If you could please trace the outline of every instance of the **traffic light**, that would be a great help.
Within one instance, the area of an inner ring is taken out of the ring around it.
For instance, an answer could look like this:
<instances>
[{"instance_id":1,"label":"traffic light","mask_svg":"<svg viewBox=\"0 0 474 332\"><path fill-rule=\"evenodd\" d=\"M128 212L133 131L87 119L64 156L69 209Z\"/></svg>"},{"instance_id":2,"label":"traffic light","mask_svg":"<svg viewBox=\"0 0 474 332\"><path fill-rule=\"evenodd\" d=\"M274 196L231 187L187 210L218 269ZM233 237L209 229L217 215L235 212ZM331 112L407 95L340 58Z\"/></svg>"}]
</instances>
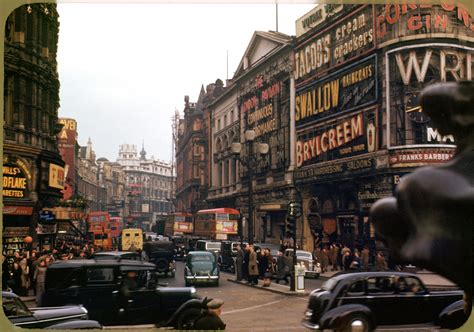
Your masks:
<instances>
[{"instance_id":1,"label":"traffic light","mask_svg":"<svg viewBox=\"0 0 474 332\"><path fill-rule=\"evenodd\" d=\"M298 204L300 203L294 201L290 201L288 204L287 208L287 212L290 217L292 217L299 218L301 215L301 204Z\"/></svg>"},{"instance_id":2,"label":"traffic light","mask_svg":"<svg viewBox=\"0 0 474 332\"><path fill-rule=\"evenodd\" d=\"M288 216L286 219L285 228L286 232L285 230L286 237L291 238L295 238L296 236L296 218L292 217L293 216Z\"/></svg>"}]
</instances>

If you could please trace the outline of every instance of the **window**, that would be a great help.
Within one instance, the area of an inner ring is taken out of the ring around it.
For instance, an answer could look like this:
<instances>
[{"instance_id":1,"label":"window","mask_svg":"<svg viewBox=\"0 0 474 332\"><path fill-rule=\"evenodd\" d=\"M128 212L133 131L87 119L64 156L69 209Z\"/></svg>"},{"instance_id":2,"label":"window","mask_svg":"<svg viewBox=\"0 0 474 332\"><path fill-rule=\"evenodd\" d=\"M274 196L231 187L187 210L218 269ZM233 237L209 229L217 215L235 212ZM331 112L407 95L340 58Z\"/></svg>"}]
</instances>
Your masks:
<instances>
[{"instance_id":1,"label":"window","mask_svg":"<svg viewBox=\"0 0 474 332\"><path fill-rule=\"evenodd\" d=\"M114 273L113 268L91 268L87 270L87 279L88 283L97 283L110 282L114 280Z\"/></svg>"},{"instance_id":2,"label":"window","mask_svg":"<svg viewBox=\"0 0 474 332\"><path fill-rule=\"evenodd\" d=\"M367 290L368 294L393 294L395 291L395 287L394 283L393 278L389 277L375 277L373 278L369 278L367 281Z\"/></svg>"},{"instance_id":3,"label":"window","mask_svg":"<svg viewBox=\"0 0 474 332\"><path fill-rule=\"evenodd\" d=\"M362 295L364 293L365 289L365 281L363 280L358 280L356 281L350 285L347 291L347 295L352 296L358 295Z\"/></svg>"}]
</instances>

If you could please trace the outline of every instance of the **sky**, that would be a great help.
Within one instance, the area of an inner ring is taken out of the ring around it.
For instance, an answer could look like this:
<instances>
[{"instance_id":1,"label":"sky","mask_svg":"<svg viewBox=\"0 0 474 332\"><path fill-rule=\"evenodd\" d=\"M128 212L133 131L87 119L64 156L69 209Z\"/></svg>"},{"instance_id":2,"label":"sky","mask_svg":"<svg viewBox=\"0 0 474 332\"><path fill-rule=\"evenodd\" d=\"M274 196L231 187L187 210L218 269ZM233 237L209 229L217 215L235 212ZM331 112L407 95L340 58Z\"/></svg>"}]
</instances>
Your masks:
<instances>
[{"instance_id":1,"label":"sky","mask_svg":"<svg viewBox=\"0 0 474 332\"><path fill-rule=\"evenodd\" d=\"M196 101L202 86L232 77L255 31L276 30L276 6L272 4L259 4L183 3L179 4L159 3L58 3L60 27L57 58L60 83L60 102L59 117L76 119L78 126L78 143L84 147L90 137L97 158L104 157L111 161L116 161L120 144L135 144L140 152L143 143L148 157L169 162L172 157L172 117L177 109L182 116L185 95L189 95L191 103ZM297 1L278 4L278 31L295 36L295 21L313 8L312 1Z\"/></svg>"}]
</instances>

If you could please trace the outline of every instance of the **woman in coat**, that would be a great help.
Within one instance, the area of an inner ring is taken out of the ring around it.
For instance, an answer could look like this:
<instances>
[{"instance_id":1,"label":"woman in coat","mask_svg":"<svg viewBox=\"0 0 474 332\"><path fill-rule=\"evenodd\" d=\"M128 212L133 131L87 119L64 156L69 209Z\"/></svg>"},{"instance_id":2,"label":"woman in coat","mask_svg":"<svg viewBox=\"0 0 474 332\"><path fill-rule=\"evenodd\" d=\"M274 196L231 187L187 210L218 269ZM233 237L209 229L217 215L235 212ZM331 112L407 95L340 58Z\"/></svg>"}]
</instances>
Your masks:
<instances>
[{"instance_id":1,"label":"woman in coat","mask_svg":"<svg viewBox=\"0 0 474 332\"><path fill-rule=\"evenodd\" d=\"M254 249L253 245L249 245L249 283L253 284L254 285L258 284L258 280L259 272L258 267L257 254L254 250Z\"/></svg>"},{"instance_id":2,"label":"woman in coat","mask_svg":"<svg viewBox=\"0 0 474 332\"><path fill-rule=\"evenodd\" d=\"M36 302L37 306L41 306L41 299L43 294L45 290L45 282L46 272L47 268L45 260L41 259L39 264L36 268L35 270L34 277L36 289Z\"/></svg>"}]
</instances>

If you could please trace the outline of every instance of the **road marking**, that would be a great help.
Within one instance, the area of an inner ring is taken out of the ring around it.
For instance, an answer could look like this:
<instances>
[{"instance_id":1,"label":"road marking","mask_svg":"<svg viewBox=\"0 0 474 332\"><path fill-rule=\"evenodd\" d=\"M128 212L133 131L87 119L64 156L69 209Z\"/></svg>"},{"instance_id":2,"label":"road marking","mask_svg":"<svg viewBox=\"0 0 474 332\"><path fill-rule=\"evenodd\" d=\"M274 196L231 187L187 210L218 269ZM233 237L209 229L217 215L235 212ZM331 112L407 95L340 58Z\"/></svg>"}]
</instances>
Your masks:
<instances>
[{"instance_id":1,"label":"road marking","mask_svg":"<svg viewBox=\"0 0 474 332\"><path fill-rule=\"evenodd\" d=\"M237 313L237 312L241 312L245 311L252 310L266 306L268 306L282 301L286 299L287 298L283 298L283 299L278 300L264 304L252 306L253 307L247 307L242 309L238 309L229 311L222 312L221 315Z\"/></svg>"}]
</instances>

